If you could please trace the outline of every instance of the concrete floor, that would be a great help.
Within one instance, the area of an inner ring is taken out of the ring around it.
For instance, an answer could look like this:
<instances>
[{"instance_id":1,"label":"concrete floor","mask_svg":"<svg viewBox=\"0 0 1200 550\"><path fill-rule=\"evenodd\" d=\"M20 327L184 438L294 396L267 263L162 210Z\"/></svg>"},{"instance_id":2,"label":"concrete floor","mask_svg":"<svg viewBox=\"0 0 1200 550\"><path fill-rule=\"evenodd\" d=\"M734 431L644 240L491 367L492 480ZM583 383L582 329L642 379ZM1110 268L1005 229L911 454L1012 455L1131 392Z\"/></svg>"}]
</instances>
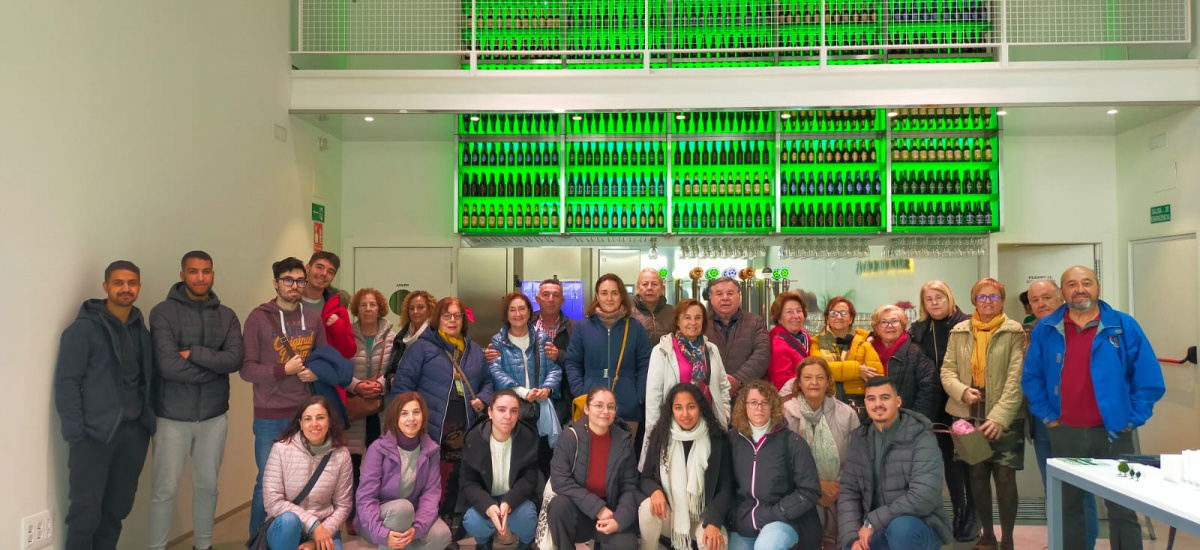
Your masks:
<instances>
[{"instance_id":1,"label":"concrete floor","mask_svg":"<svg viewBox=\"0 0 1200 550\"><path fill-rule=\"evenodd\" d=\"M214 527L214 550L243 550L249 518L249 508L247 507L217 523ZM1045 549L1047 538L1045 525L1018 525L1015 530L1015 550L1040 550ZM1147 535L1144 544L1144 550L1165 550L1167 546L1167 535L1170 527L1158 522L1153 522L1159 539L1152 542ZM1200 538L1180 532L1174 546L1174 550L1200 550ZM347 537L343 531L343 550L374 550L376 547L354 537ZM1105 524L1101 522L1102 536L1096 546L1096 550L1111 550L1108 541L1104 538ZM168 550L190 550L192 542L190 538L171 546ZM970 550L972 543L957 543L944 547L944 550ZM464 550L473 550L473 541L466 539L463 544ZM586 545L580 545L579 549L586 549Z\"/></svg>"}]
</instances>

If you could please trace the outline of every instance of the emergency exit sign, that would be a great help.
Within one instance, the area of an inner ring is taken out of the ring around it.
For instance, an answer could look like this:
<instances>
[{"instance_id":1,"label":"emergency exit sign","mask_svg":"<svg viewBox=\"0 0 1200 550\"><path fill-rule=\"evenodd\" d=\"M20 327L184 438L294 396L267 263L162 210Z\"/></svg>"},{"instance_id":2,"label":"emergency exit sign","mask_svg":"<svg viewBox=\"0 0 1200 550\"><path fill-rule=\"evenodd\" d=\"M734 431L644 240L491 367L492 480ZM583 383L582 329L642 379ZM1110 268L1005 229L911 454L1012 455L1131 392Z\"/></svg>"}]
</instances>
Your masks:
<instances>
[{"instance_id":1,"label":"emergency exit sign","mask_svg":"<svg viewBox=\"0 0 1200 550\"><path fill-rule=\"evenodd\" d=\"M1171 221L1171 208L1169 204L1167 205L1163 205L1152 207L1150 213L1150 220L1152 224L1167 222Z\"/></svg>"},{"instance_id":2,"label":"emergency exit sign","mask_svg":"<svg viewBox=\"0 0 1200 550\"><path fill-rule=\"evenodd\" d=\"M312 203L312 221L321 223L325 222L325 208L323 205L316 203Z\"/></svg>"}]
</instances>

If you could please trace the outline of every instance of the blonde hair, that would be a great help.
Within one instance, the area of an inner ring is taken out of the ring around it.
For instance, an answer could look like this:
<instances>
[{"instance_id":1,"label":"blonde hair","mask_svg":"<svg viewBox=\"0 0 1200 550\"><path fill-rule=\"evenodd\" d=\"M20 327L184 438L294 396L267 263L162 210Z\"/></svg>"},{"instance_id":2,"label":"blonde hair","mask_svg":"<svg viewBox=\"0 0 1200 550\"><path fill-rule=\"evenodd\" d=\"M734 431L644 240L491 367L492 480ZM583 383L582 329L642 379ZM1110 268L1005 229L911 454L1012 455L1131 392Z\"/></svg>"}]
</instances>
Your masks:
<instances>
[{"instance_id":1,"label":"blonde hair","mask_svg":"<svg viewBox=\"0 0 1200 550\"><path fill-rule=\"evenodd\" d=\"M893 304L886 304L875 309L871 316L871 324L873 328L882 320L883 316L891 312L896 312L899 316L902 331L907 331L908 327L908 321L907 316L901 308Z\"/></svg>"},{"instance_id":2,"label":"blonde hair","mask_svg":"<svg viewBox=\"0 0 1200 550\"><path fill-rule=\"evenodd\" d=\"M931 280L921 287L919 298L920 320L925 322L929 317L929 313L924 303L924 299L928 291L936 291L942 293L947 299L949 303L948 310L948 314L953 314L957 307L954 294L948 284L940 280Z\"/></svg>"}]
</instances>

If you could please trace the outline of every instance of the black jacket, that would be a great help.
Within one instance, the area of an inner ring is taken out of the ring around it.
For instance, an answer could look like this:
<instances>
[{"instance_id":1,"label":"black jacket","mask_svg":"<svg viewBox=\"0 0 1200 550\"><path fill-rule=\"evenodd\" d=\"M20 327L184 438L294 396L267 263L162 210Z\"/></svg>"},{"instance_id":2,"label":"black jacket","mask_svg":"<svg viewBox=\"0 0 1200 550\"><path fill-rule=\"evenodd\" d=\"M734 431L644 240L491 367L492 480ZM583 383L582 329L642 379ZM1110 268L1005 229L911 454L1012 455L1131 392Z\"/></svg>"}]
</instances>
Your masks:
<instances>
[{"instance_id":1,"label":"black jacket","mask_svg":"<svg viewBox=\"0 0 1200 550\"><path fill-rule=\"evenodd\" d=\"M212 292L204 301L194 301L187 296L185 283L179 282L172 286L166 299L151 310L150 323L158 391L155 407L158 416L172 420L189 422L204 421L225 413L229 407L229 374L240 370L243 360L243 338L239 321L233 310L221 304L219 298ZM190 356L185 360L178 352L190 349Z\"/></svg>"},{"instance_id":2,"label":"black jacket","mask_svg":"<svg viewBox=\"0 0 1200 550\"><path fill-rule=\"evenodd\" d=\"M938 373L935 388L937 398L933 415L928 417L932 421L947 423L951 420L945 409L948 398L940 381L940 370L948 347L949 333L954 326L963 321L970 319L970 315L966 314L956 307L952 313L941 320L935 320L928 317L912 324L908 332L910 341L918 346L934 363L935 373Z\"/></svg>"},{"instance_id":3,"label":"black jacket","mask_svg":"<svg viewBox=\"0 0 1200 550\"><path fill-rule=\"evenodd\" d=\"M756 537L765 525L778 521L787 522L800 536L800 549L814 549L820 546L822 531L815 505L822 495L816 467L810 448L804 439L781 423L756 445L745 435L737 431L731 432L733 472L737 487L736 500L731 518L733 530L744 537Z\"/></svg>"},{"instance_id":4,"label":"black jacket","mask_svg":"<svg viewBox=\"0 0 1200 550\"><path fill-rule=\"evenodd\" d=\"M493 479L490 440L493 422L486 420L479 423L466 434L464 441L461 477L461 491L468 505L486 518L488 508L497 502L491 493ZM536 430L525 423L518 421L510 437L512 442L509 466L509 491L500 499L514 510L525 501L531 501L537 491L539 469L537 460L538 436Z\"/></svg>"},{"instance_id":5,"label":"black jacket","mask_svg":"<svg viewBox=\"0 0 1200 550\"><path fill-rule=\"evenodd\" d=\"M704 478L705 525L712 525L720 528L725 526L729 510L733 500L734 492L732 473L731 450L728 437L723 434L713 438L710 433L712 447ZM660 474L660 464L661 456L648 454L645 459L641 481L641 492L647 497L657 490L662 490Z\"/></svg>"},{"instance_id":6,"label":"black jacket","mask_svg":"<svg viewBox=\"0 0 1200 550\"><path fill-rule=\"evenodd\" d=\"M93 299L83 302L76 319L62 334L55 374L55 404L62 423L62 436L69 443L81 442L86 436L105 443L109 442L123 419L120 381L122 364L121 349L116 328L121 322L107 310L105 299ZM127 330L140 332L138 363L141 371L143 404L139 420L150 434L154 434L156 423L152 403L155 394L151 340L139 308L133 307L124 325Z\"/></svg>"},{"instance_id":7,"label":"black jacket","mask_svg":"<svg viewBox=\"0 0 1200 550\"><path fill-rule=\"evenodd\" d=\"M940 381L940 373L928 356L914 343L907 341L899 347L889 361L887 368L888 375L896 384L898 394L901 398L903 407L920 413L931 420L936 417L941 398L944 393Z\"/></svg>"},{"instance_id":8,"label":"black jacket","mask_svg":"<svg viewBox=\"0 0 1200 550\"><path fill-rule=\"evenodd\" d=\"M638 507L642 498L638 489L637 455L634 450L633 438L622 421L617 420L609 429L612 438L606 473L606 499L601 499L585 489L590 457L590 448L592 437L584 417L562 432L556 444L550 466L551 485L558 498L568 498L589 518L595 519L601 510L606 506L612 511L621 531L637 530Z\"/></svg>"}]
</instances>

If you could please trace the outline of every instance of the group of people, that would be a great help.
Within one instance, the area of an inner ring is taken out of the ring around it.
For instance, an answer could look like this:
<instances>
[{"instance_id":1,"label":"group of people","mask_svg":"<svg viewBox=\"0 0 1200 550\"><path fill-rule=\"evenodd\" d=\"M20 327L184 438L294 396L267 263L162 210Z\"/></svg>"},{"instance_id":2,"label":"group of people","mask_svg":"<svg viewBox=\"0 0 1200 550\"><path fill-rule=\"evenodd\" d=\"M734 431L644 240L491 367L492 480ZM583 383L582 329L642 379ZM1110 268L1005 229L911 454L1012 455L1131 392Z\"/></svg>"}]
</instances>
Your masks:
<instances>
[{"instance_id":1,"label":"group of people","mask_svg":"<svg viewBox=\"0 0 1200 550\"><path fill-rule=\"evenodd\" d=\"M364 287L348 298L331 287L341 261L329 251L272 264L274 297L248 314L244 328L213 291L213 259L197 250L182 257L180 278L145 322L137 306L141 271L130 261L114 261L104 272L105 299L87 300L62 338L55 380L56 404L69 448L70 508L66 516L68 549L115 548L152 438L154 446L149 548L164 549L182 467L192 458L194 547L209 548L227 425L230 373L253 383L255 478L248 535L253 544L274 550L340 550L343 530L385 548L447 549L469 534L479 547L566 548L589 540L600 548L743 549L936 549L954 540L975 541L974 550L1012 549L1017 504L1016 471L1023 467L1025 435L1032 437L1041 468L1049 456L1108 457L1133 452L1132 432L1145 423L1165 389L1155 354L1135 320L1100 301L1096 273L1079 265L1064 271L1060 281L1036 280L1027 292L1032 315L1024 325L1005 316L1006 285L986 277L970 288L971 315L960 310L948 285L934 280L921 287L919 321L894 304L874 309L870 330L854 329L855 305L842 296L828 300L820 333L804 330L810 306L799 292L782 292L770 307L770 322L741 308L740 284L730 277L711 281L708 306L692 298L668 305L656 270L640 272L632 299L620 276L602 275L583 320L565 318L561 282L543 280L533 301L517 291L500 300L503 328L483 347L469 336L472 313L461 301L415 290L402 300L399 327L388 322L389 305L380 291ZM1095 539L1094 499L1064 487L1066 548L1090 548ZM1110 536L1122 548L1141 548L1141 528L1134 513L1109 502ZM986 439L991 456L958 456L948 427L965 420ZM992 486L999 506L1000 536L993 529ZM952 502L952 516L942 510L943 478Z\"/></svg>"}]
</instances>

